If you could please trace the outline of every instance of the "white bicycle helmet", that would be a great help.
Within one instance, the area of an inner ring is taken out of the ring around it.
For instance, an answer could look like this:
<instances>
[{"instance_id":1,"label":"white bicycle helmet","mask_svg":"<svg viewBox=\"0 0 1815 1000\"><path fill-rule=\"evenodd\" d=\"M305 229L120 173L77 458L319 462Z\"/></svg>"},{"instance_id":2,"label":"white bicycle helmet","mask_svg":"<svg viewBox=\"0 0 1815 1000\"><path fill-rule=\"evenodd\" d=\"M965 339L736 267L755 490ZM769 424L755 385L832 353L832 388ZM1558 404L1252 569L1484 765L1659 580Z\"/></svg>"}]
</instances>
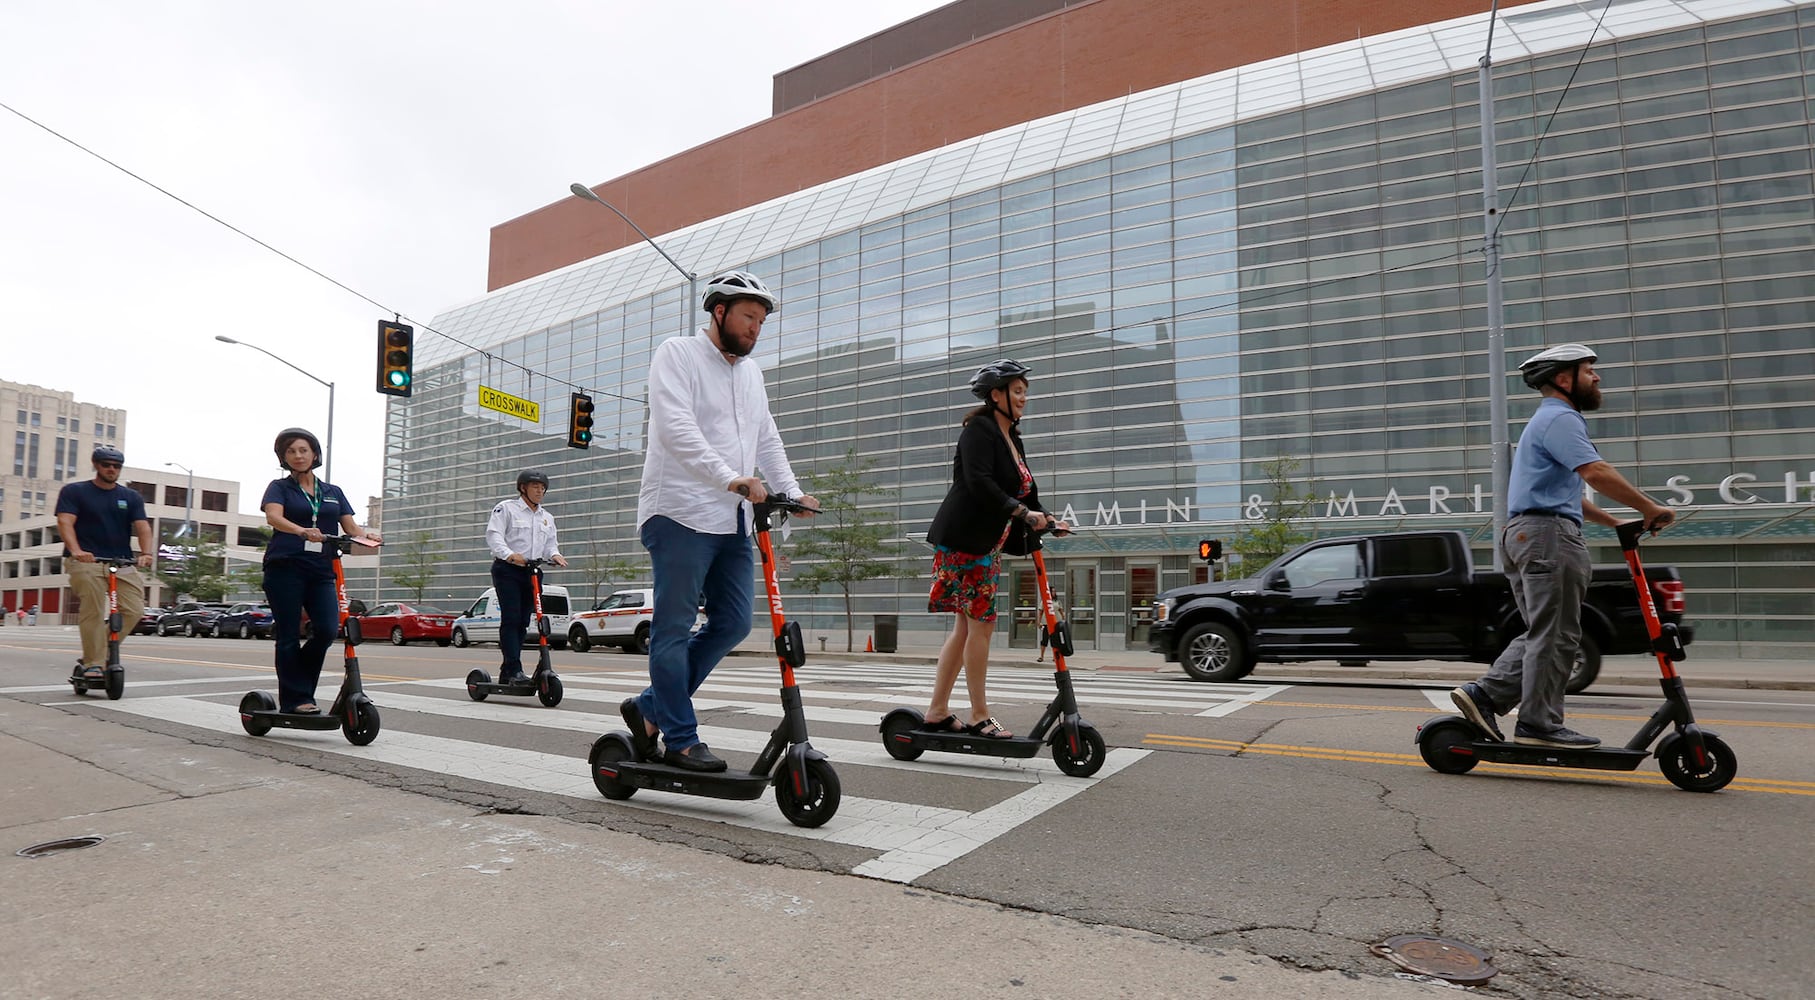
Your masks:
<instances>
[{"instance_id":1,"label":"white bicycle helmet","mask_svg":"<svg viewBox=\"0 0 1815 1000\"><path fill-rule=\"evenodd\" d=\"M755 275L743 270L731 270L717 276L708 283L703 297L702 308L708 314L719 301L735 301L746 297L761 302L772 316L780 310L777 296Z\"/></svg>"},{"instance_id":2,"label":"white bicycle helmet","mask_svg":"<svg viewBox=\"0 0 1815 1000\"><path fill-rule=\"evenodd\" d=\"M1525 384L1532 389L1541 390L1559 373L1572 370L1580 363L1598 361L1596 353L1589 347L1576 343L1568 343L1544 350L1521 363L1519 367Z\"/></svg>"}]
</instances>

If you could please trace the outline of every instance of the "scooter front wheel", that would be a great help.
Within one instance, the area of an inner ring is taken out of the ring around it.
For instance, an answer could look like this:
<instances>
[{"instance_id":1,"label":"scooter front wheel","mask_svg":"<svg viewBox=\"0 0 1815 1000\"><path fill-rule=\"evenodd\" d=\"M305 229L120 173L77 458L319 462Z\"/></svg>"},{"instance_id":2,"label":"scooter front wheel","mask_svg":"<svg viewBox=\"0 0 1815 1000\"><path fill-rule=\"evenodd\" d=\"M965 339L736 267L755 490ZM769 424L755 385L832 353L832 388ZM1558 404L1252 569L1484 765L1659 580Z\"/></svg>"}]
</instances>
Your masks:
<instances>
[{"instance_id":1,"label":"scooter front wheel","mask_svg":"<svg viewBox=\"0 0 1815 1000\"><path fill-rule=\"evenodd\" d=\"M1062 772L1071 777L1090 777L1099 771L1106 759L1106 743L1098 731L1088 724L1077 726L1078 745L1075 749L1069 745L1062 727L1053 739L1053 758Z\"/></svg>"},{"instance_id":2,"label":"scooter front wheel","mask_svg":"<svg viewBox=\"0 0 1815 1000\"><path fill-rule=\"evenodd\" d=\"M793 824L805 828L816 828L827 822L835 815L841 801L841 787L836 773L828 761L821 759L808 759L805 770L806 789L795 788L796 776L785 763L781 767L776 786L777 804L784 816Z\"/></svg>"},{"instance_id":3,"label":"scooter front wheel","mask_svg":"<svg viewBox=\"0 0 1815 1000\"><path fill-rule=\"evenodd\" d=\"M616 776L616 764L633 759L634 753L627 735L613 732L602 735L594 743L589 754L589 763L596 789L608 800L622 800L630 798L637 790L635 786L621 781Z\"/></svg>"},{"instance_id":4,"label":"scooter front wheel","mask_svg":"<svg viewBox=\"0 0 1815 1000\"><path fill-rule=\"evenodd\" d=\"M543 705L551 708L556 706L562 701L564 690L561 679L557 676L549 676L544 683L538 686L538 698Z\"/></svg>"},{"instance_id":5,"label":"scooter front wheel","mask_svg":"<svg viewBox=\"0 0 1815 1000\"><path fill-rule=\"evenodd\" d=\"M1661 742L1656 754L1661 771L1671 783L1681 789L1696 792L1713 792L1725 787L1737 775L1737 758L1729 746L1716 736L1704 734L1702 738L1706 760L1698 761L1688 739L1674 732Z\"/></svg>"},{"instance_id":6,"label":"scooter front wheel","mask_svg":"<svg viewBox=\"0 0 1815 1000\"><path fill-rule=\"evenodd\" d=\"M105 690L108 700L118 700L123 696L125 671L116 667L106 669Z\"/></svg>"},{"instance_id":7,"label":"scooter front wheel","mask_svg":"<svg viewBox=\"0 0 1815 1000\"><path fill-rule=\"evenodd\" d=\"M375 705L362 701L354 707L354 718L351 725L343 722L343 734L350 744L357 746L365 746L374 741L380 732L380 715Z\"/></svg>"}]
</instances>

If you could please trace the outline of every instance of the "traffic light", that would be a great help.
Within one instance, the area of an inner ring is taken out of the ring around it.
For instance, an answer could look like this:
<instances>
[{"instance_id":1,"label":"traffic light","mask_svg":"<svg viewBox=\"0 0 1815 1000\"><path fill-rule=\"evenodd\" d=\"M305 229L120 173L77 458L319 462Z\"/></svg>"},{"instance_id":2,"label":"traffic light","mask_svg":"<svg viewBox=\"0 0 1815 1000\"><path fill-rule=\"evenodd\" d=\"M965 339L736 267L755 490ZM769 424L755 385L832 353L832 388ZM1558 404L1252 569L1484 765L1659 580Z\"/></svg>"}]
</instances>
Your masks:
<instances>
[{"instance_id":1,"label":"traffic light","mask_svg":"<svg viewBox=\"0 0 1815 1000\"><path fill-rule=\"evenodd\" d=\"M1215 562L1220 560L1222 556L1222 541L1213 539L1205 539L1198 542L1198 557L1208 562Z\"/></svg>"},{"instance_id":2,"label":"traffic light","mask_svg":"<svg viewBox=\"0 0 1815 1000\"><path fill-rule=\"evenodd\" d=\"M413 383L413 327L396 322L380 320L378 324L378 346L377 389L380 393L406 397L411 395Z\"/></svg>"},{"instance_id":3,"label":"traffic light","mask_svg":"<svg viewBox=\"0 0 1815 1000\"><path fill-rule=\"evenodd\" d=\"M567 443L569 447L584 449L589 448L592 439L593 415L593 399L587 394L576 392L571 394L570 423Z\"/></svg>"}]
</instances>

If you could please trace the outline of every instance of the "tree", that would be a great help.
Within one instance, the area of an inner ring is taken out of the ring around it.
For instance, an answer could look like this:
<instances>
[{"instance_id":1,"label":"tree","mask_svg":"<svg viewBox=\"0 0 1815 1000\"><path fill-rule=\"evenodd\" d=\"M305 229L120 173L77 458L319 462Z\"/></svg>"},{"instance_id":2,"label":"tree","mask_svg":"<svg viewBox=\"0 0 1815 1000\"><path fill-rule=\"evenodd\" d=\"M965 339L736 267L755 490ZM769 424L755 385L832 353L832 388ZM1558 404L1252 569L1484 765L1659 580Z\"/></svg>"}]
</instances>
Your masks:
<instances>
[{"instance_id":1,"label":"tree","mask_svg":"<svg viewBox=\"0 0 1815 1000\"><path fill-rule=\"evenodd\" d=\"M1316 500L1316 490L1307 482L1301 490L1292 478L1302 466L1301 460L1282 456L1261 465L1272 499L1267 502L1258 494L1250 498L1246 507L1259 510L1262 516L1257 520L1249 520L1230 542L1230 549L1242 556L1243 575L1248 575L1312 538L1312 533L1299 526Z\"/></svg>"},{"instance_id":2,"label":"tree","mask_svg":"<svg viewBox=\"0 0 1815 1000\"><path fill-rule=\"evenodd\" d=\"M432 531L422 530L417 532L396 550L396 565L388 569L387 575L391 582L412 594L414 603L421 604L424 600L424 594L436 575L438 564L447 557L434 543Z\"/></svg>"},{"instance_id":3,"label":"tree","mask_svg":"<svg viewBox=\"0 0 1815 1000\"><path fill-rule=\"evenodd\" d=\"M600 602L602 589L619 580L630 580L637 576L641 569L641 563L625 557L601 554L596 536L589 536L586 544L587 556L570 561L570 566L578 572L581 579L592 588L591 606L596 606Z\"/></svg>"},{"instance_id":4,"label":"tree","mask_svg":"<svg viewBox=\"0 0 1815 1000\"><path fill-rule=\"evenodd\" d=\"M191 545L165 545L156 572L177 595L187 595L196 601L217 602L223 598L229 586L235 582L227 570L224 544L213 540L198 538Z\"/></svg>"},{"instance_id":5,"label":"tree","mask_svg":"<svg viewBox=\"0 0 1815 1000\"><path fill-rule=\"evenodd\" d=\"M899 555L892 517L882 512L861 510L858 500L863 496L894 497L896 490L880 486L866 477L876 460L860 457L851 448L836 467L808 477L807 489L819 502L822 513L812 520L813 528L795 543L795 556L810 563L805 570L794 574L795 583L816 594L827 586L836 586L843 594L847 633L847 652L854 652L853 586L862 581L911 575L898 564Z\"/></svg>"}]
</instances>

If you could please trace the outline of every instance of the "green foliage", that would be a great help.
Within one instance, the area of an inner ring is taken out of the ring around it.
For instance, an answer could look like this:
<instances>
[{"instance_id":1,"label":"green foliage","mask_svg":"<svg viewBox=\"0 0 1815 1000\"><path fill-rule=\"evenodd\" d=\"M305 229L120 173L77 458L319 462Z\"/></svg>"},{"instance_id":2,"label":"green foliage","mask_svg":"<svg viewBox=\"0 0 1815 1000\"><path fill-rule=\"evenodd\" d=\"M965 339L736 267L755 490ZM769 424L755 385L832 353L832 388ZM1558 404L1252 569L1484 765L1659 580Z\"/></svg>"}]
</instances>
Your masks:
<instances>
[{"instance_id":1,"label":"green foliage","mask_svg":"<svg viewBox=\"0 0 1815 1000\"><path fill-rule=\"evenodd\" d=\"M217 602L222 600L230 587L235 587L240 581L227 569L226 548L222 543L207 539L189 539L190 544L166 546L183 554L181 559L159 559L156 568L158 575L176 593L198 601Z\"/></svg>"},{"instance_id":2,"label":"green foliage","mask_svg":"<svg viewBox=\"0 0 1815 1000\"><path fill-rule=\"evenodd\" d=\"M1314 485L1308 482L1301 487L1293 479L1303 464L1299 459L1282 456L1260 465L1267 482L1267 494L1271 499L1261 501L1263 516L1257 520L1249 520L1229 543L1230 550L1242 556L1242 575L1251 576L1286 552L1308 541L1314 536L1299 524L1308 516L1317 497Z\"/></svg>"},{"instance_id":3,"label":"green foliage","mask_svg":"<svg viewBox=\"0 0 1815 1000\"><path fill-rule=\"evenodd\" d=\"M386 575L394 585L411 593L413 602L419 604L423 603L425 593L437 574L437 565L447 557L435 543L431 531L421 530L412 535L410 539L394 549L394 565L388 566Z\"/></svg>"},{"instance_id":4,"label":"green foliage","mask_svg":"<svg viewBox=\"0 0 1815 1000\"><path fill-rule=\"evenodd\" d=\"M835 467L808 477L804 488L818 500L822 513L802 524L808 527L791 541L794 557L807 565L793 573L793 583L815 594L830 586L842 592L847 629L847 652L854 651L853 587L862 581L910 576L911 572L901 567L897 524L889 514L861 508L862 497L892 498L897 492L868 478L876 459L859 457L851 448Z\"/></svg>"},{"instance_id":5,"label":"green foliage","mask_svg":"<svg viewBox=\"0 0 1815 1000\"><path fill-rule=\"evenodd\" d=\"M592 598L587 607L596 606L603 597L603 591L616 581L629 581L636 578L642 571L643 563L626 557L601 553L596 536L589 536L586 544L587 556L570 560L569 565L592 590Z\"/></svg>"}]
</instances>

